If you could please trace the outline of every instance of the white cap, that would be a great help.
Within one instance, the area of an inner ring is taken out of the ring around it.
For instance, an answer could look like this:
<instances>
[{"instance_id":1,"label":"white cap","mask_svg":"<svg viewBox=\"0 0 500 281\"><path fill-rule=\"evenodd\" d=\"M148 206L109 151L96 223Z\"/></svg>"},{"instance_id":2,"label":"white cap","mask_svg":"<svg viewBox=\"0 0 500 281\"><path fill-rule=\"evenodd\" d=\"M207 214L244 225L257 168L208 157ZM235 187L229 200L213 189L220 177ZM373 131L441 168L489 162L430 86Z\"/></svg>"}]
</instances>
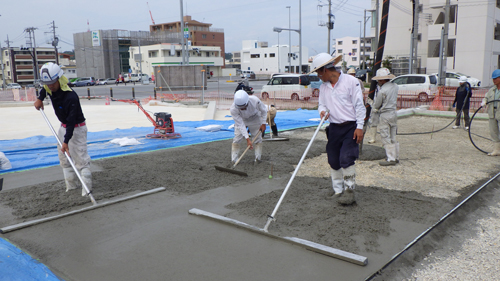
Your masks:
<instances>
[{"instance_id":1,"label":"white cap","mask_svg":"<svg viewBox=\"0 0 500 281\"><path fill-rule=\"evenodd\" d=\"M235 93L234 98L234 102L237 107L242 107L246 105L248 103L249 97L246 91L242 90L239 90Z\"/></svg>"},{"instance_id":2,"label":"white cap","mask_svg":"<svg viewBox=\"0 0 500 281\"><path fill-rule=\"evenodd\" d=\"M40 70L40 79L41 83L45 85L49 85L54 83L58 81L62 76L64 72L63 71L60 67L60 66L51 62L47 63L45 63Z\"/></svg>"},{"instance_id":3,"label":"white cap","mask_svg":"<svg viewBox=\"0 0 500 281\"><path fill-rule=\"evenodd\" d=\"M389 80L395 78L395 76L394 75L390 73L389 69L385 68L379 68L376 73L376 76L371 79L374 80Z\"/></svg>"},{"instance_id":4,"label":"white cap","mask_svg":"<svg viewBox=\"0 0 500 281\"><path fill-rule=\"evenodd\" d=\"M459 79L459 83L463 83L467 82L467 77L465 76L460 76Z\"/></svg>"}]
</instances>

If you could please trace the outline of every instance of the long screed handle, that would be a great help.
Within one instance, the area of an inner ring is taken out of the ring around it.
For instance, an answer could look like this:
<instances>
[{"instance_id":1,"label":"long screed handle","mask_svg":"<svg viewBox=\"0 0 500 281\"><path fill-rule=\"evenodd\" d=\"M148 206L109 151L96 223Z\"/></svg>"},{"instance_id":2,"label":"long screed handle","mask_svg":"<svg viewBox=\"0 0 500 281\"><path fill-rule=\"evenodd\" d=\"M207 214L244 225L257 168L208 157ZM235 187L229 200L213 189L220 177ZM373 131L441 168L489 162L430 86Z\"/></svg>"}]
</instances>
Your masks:
<instances>
[{"instance_id":1,"label":"long screed handle","mask_svg":"<svg viewBox=\"0 0 500 281\"><path fill-rule=\"evenodd\" d=\"M280 205L293 181L300 167L317 135L324 121L326 116L328 115L329 111L327 111L327 112L323 117L308 145L297 166L281 196L271 215L268 215L268 219L264 228L262 229L266 232L268 232L268 228L271 222L273 221L278 209L279 209Z\"/></svg>"},{"instance_id":2,"label":"long screed handle","mask_svg":"<svg viewBox=\"0 0 500 281\"><path fill-rule=\"evenodd\" d=\"M233 166L234 169L236 166L240 161L243 157L250 147L251 146L247 146L247 147L243 153ZM261 131L260 129L252 141L252 145L261 133Z\"/></svg>"},{"instance_id":3,"label":"long screed handle","mask_svg":"<svg viewBox=\"0 0 500 281\"><path fill-rule=\"evenodd\" d=\"M91 194L89 189L84 182L81 176L73 162L71 158L67 152L64 152L64 153L75 172L80 181L81 181L82 185L86 191L90 198L94 206L95 205L98 204L97 203L92 194ZM60 147L62 147L62 143L59 138L57 134L53 128L50 122L46 116L43 109L41 107L39 110L47 123L47 124L55 137Z\"/></svg>"}]
</instances>

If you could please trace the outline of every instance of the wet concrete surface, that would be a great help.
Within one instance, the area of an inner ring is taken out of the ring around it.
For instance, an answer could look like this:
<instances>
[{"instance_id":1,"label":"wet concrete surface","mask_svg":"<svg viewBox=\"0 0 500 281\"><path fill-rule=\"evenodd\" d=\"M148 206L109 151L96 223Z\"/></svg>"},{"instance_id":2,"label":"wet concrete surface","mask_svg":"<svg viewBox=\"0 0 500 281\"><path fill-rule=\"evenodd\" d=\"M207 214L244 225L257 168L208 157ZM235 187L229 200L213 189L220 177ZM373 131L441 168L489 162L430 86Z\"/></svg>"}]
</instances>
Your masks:
<instances>
[{"instance_id":1,"label":"wet concrete surface","mask_svg":"<svg viewBox=\"0 0 500 281\"><path fill-rule=\"evenodd\" d=\"M330 179L304 176L296 177L269 231L276 235L297 237L368 257L368 265L363 267L328 257L264 236L188 214L188 209L195 208L230 217L259 227L263 227L308 143L307 139L295 138L292 133L288 142L265 142L263 163L254 167L252 152L236 167L250 174L246 177L216 171L213 166L228 164L230 156L230 140L93 161L98 170L94 171L94 195L97 202L163 186L166 191L41 224L2 235L16 245L38 259L64 280L362 280L380 268L395 254L454 206L451 200L426 196L416 192L392 190L381 187L358 185L357 190L357 204L345 208L323 197L331 186ZM16 177L39 178L41 182L4 191L0 195L1 227L90 205L77 191L65 193L63 180L53 180L57 169L49 168L11 174ZM311 148L308 159L323 154L326 142L319 140ZM380 160L380 147L365 145L363 154ZM273 165L273 180L267 179Z\"/></svg>"}]
</instances>

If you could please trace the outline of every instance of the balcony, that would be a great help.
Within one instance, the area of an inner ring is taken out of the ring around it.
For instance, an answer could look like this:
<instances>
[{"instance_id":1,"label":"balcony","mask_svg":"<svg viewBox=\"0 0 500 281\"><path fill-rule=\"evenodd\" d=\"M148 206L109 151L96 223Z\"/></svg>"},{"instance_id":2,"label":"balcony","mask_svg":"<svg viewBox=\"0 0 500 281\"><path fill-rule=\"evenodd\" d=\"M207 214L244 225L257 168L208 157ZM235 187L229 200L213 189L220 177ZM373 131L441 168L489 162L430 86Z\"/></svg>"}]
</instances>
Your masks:
<instances>
[{"instance_id":1,"label":"balcony","mask_svg":"<svg viewBox=\"0 0 500 281\"><path fill-rule=\"evenodd\" d=\"M44 60L55 61L55 55L38 55L37 58L39 60Z\"/></svg>"},{"instance_id":2,"label":"balcony","mask_svg":"<svg viewBox=\"0 0 500 281\"><path fill-rule=\"evenodd\" d=\"M33 65L17 65L15 66L16 70L23 70L27 69L29 70L33 70Z\"/></svg>"},{"instance_id":3,"label":"balcony","mask_svg":"<svg viewBox=\"0 0 500 281\"><path fill-rule=\"evenodd\" d=\"M15 60L24 61L29 60L27 61L31 61L34 59L30 56L32 55L17 55L16 53L15 58Z\"/></svg>"}]
</instances>

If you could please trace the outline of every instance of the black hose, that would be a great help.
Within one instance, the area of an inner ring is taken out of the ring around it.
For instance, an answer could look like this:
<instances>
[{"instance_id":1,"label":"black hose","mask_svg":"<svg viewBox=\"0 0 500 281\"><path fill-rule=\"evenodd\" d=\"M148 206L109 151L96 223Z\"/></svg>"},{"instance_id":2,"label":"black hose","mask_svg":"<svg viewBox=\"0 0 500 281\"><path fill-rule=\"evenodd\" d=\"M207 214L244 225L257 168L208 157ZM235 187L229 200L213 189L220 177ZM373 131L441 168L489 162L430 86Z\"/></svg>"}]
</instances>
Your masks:
<instances>
[{"instance_id":1,"label":"black hose","mask_svg":"<svg viewBox=\"0 0 500 281\"><path fill-rule=\"evenodd\" d=\"M480 151L487 154L488 152L485 151L479 148L474 142L472 138L472 135L478 136L478 137L486 139L492 141L492 140L486 137L481 136L473 133L471 133L470 127L469 128L469 138L474 147ZM470 125L471 127L474 118L479 111L484 106L480 106L474 113L472 117L471 118L469 127ZM487 104L494 102L500 102L500 100L493 100L486 103Z\"/></svg>"}]
</instances>

